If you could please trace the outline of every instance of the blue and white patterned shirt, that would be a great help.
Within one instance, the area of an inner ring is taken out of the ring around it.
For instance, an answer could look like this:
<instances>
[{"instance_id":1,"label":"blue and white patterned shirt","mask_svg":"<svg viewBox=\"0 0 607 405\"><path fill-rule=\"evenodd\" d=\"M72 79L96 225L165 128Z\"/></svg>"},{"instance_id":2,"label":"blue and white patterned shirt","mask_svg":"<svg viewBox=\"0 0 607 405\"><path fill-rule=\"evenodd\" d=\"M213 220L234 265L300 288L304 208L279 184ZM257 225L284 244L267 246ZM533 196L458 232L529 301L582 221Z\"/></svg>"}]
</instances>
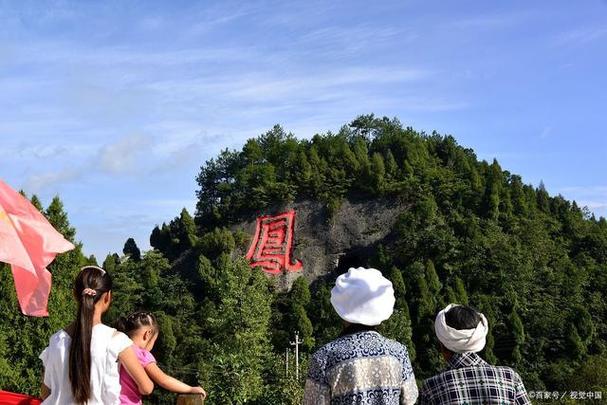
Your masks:
<instances>
[{"instance_id":1,"label":"blue and white patterned shirt","mask_svg":"<svg viewBox=\"0 0 607 405\"><path fill-rule=\"evenodd\" d=\"M486 405L490 404L503 405L527 405L531 404L521 378L515 371L508 367L499 367L490 365L480 358L475 352L455 353L449 360L447 369L440 374L426 380L423 385L420 396L420 405Z\"/></svg>"},{"instance_id":2,"label":"blue and white patterned shirt","mask_svg":"<svg viewBox=\"0 0 607 405\"><path fill-rule=\"evenodd\" d=\"M304 394L304 405L389 405L414 404L418 395L418 391L414 375L406 347L398 342L386 338L374 331L364 331L342 336L319 349L312 357Z\"/></svg>"}]
</instances>

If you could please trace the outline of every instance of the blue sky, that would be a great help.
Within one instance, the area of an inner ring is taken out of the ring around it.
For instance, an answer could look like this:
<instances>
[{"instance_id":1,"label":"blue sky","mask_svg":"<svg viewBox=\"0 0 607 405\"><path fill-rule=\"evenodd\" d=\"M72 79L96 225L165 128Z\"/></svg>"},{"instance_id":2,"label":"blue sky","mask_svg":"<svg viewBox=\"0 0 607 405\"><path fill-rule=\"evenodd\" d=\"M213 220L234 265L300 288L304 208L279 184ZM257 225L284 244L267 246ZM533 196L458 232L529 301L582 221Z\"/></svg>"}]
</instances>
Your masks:
<instances>
[{"instance_id":1,"label":"blue sky","mask_svg":"<svg viewBox=\"0 0 607 405\"><path fill-rule=\"evenodd\" d=\"M278 123L302 138L338 128L364 112L395 117L417 129L453 134L460 144L473 148L482 159L497 158L504 169L522 175L525 182L536 185L543 180L549 192L574 199L598 215L607 216L607 22L607 0L559 1L394 1L292 2L80 1L76 2L0 1L0 177L14 187L39 195L46 206L54 194L59 194L87 254L94 253L101 261L108 252L121 251L124 241L131 236L146 250L152 226L172 219L184 206L194 212L197 171L203 162L225 148L239 148L247 138L256 136Z\"/></svg>"}]
</instances>

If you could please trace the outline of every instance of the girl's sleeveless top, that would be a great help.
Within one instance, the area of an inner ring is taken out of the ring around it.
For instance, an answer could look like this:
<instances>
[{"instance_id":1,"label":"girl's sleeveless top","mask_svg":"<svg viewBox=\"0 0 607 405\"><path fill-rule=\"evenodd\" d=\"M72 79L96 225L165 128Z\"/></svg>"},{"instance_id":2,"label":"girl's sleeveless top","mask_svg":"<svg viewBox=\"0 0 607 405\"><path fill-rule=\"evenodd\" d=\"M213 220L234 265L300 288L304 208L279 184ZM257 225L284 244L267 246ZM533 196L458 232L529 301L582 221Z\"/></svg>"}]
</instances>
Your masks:
<instances>
[{"instance_id":1,"label":"girl's sleeveless top","mask_svg":"<svg viewBox=\"0 0 607 405\"><path fill-rule=\"evenodd\" d=\"M93 327L91 343L91 397L86 405L118 405L121 388L119 378L119 370L118 357L121 352L130 347L133 343L126 335L102 324L98 324ZM48 347L39 355L44 365L44 384L50 388L51 394L42 404L74 404L69 377L69 350L71 338L63 329L51 336Z\"/></svg>"}]
</instances>

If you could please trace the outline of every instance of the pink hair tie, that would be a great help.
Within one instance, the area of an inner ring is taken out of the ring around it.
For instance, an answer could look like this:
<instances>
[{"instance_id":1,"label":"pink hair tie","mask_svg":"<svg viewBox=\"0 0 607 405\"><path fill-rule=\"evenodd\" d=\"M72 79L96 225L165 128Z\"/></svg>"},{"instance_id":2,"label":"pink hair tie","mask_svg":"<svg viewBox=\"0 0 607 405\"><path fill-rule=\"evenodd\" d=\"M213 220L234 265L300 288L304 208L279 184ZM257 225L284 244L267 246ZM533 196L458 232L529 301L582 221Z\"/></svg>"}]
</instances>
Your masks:
<instances>
[{"instance_id":1,"label":"pink hair tie","mask_svg":"<svg viewBox=\"0 0 607 405\"><path fill-rule=\"evenodd\" d=\"M89 288L85 288L82 293L82 295L84 295L93 296L93 297L97 295L97 292L93 289Z\"/></svg>"}]
</instances>

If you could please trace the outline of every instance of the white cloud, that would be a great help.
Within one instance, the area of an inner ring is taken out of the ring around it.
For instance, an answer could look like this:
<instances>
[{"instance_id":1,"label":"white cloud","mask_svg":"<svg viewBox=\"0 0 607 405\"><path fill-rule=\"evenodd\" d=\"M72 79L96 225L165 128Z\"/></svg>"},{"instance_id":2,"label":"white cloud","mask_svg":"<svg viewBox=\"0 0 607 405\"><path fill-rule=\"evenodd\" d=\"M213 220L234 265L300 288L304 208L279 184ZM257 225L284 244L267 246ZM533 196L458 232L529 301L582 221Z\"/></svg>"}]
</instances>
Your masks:
<instances>
[{"instance_id":1,"label":"white cloud","mask_svg":"<svg viewBox=\"0 0 607 405\"><path fill-rule=\"evenodd\" d=\"M590 201L580 200L579 202L578 200L578 205L583 206L585 206L592 210L605 209L607 209L607 200L603 201Z\"/></svg>"},{"instance_id":2,"label":"white cloud","mask_svg":"<svg viewBox=\"0 0 607 405\"><path fill-rule=\"evenodd\" d=\"M555 44L560 46L577 45L583 45L605 37L607 34L607 26L584 27L572 30L559 34L555 39Z\"/></svg>"},{"instance_id":3,"label":"white cloud","mask_svg":"<svg viewBox=\"0 0 607 405\"><path fill-rule=\"evenodd\" d=\"M66 168L59 171L29 176L25 182L23 188L28 194L41 193L39 192L51 189L55 189L62 184L71 182L81 177L82 172L76 169L70 168Z\"/></svg>"},{"instance_id":4,"label":"white cloud","mask_svg":"<svg viewBox=\"0 0 607 405\"><path fill-rule=\"evenodd\" d=\"M456 18L446 25L451 29L470 29L477 30L496 29L514 26L522 23L532 18L536 17L536 14L531 12L511 12L505 13L503 12L499 14L489 14L473 16L472 17Z\"/></svg>"},{"instance_id":5,"label":"white cloud","mask_svg":"<svg viewBox=\"0 0 607 405\"><path fill-rule=\"evenodd\" d=\"M150 138L142 135L135 134L122 137L116 142L103 146L99 152L99 163L101 168L109 174L124 174L136 172L137 170L136 164L141 156L145 152L151 147L152 143Z\"/></svg>"},{"instance_id":6,"label":"white cloud","mask_svg":"<svg viewBox=\"0 0 607 405\"><path fill-rule=\"evenodd\" d=\"M250 108L256 109L269 107L274 111L306 108L308 103L314 103L317 111L320 103L335 102L344 102L351 105L358 98L371 98L381 103L383 96L378 95L381 86L402 84L402 85L423 83L435 76L435 72L423 68L377 67L342 68L334 67L312 75L301 72L282 74L274 72L250 74L218 74L212 77L204 77L176 80L158 80L146 86L164 100L163 105L171 106L180 103L186 106L196 105L204 111L218 111L226 104L231 112L235 103L247 103L247 107L240 112L246 114Z\"/></svg>"},{"instance_id":7,"label":"white cloud","mask_svg":"<svg viewBox=\"0 0 607 405\"><path fill-rule=\"evenodd\" d=\"M562 187L556 190L560 192L575 193L581 195L603 195L607 197L607 185L593 185L589 186L573 186Z\"/></svg>"}]
</instances>

